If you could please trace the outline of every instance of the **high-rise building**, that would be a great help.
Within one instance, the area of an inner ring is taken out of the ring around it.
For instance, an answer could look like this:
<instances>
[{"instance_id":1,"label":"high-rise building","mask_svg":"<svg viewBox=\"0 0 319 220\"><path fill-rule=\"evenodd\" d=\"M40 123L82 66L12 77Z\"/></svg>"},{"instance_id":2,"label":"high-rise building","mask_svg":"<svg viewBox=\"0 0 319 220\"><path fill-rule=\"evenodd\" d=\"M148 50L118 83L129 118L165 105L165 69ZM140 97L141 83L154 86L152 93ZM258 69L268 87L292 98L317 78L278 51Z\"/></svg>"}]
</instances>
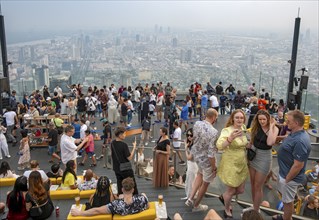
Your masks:
<instances>
[{"instance_id":1,"label":"high-rise building","mask_svg":"<svg viewBox=\"0 0 319 220\"><path fill-rule=\"evenodd\" d=\"M136 34L136 42L140 42L140 35L138 34Z\"/></svg>"},{"instance_id":2,"label":"high-rise building","mask_svg":"<svg viewBox=\"0 0 319 220\"><path fill-rule=\"evenodd\" d=\"M185 58L185 62L186 61L188 62L192 60L192 50L188 49L190 50L187 50Z\"/></svg>"},{"instance_id":3,"label":"high-rise building","mask_svg":"<svg viewBox=\"0 0 319 220\"><path fill-rule=\"evenodd\" d=\"M23 47L21 47L19 51L18 60L18 61L20 64L24 63L25 59L25 52Z\"/></svg>"},{"instance_id":4,"label":"high-rise building","mask_svg":"<svg viewBox=\"0 0 319 220\"><path fill-rule=\"evenodd\" d=\"M43 67L37 68L36 67L35 72L38 79L38 86L41 87L45 85L50 86L49 83L50 85L49 74L49 68L47 66L43 65L41 66Z\"/></svg>"},{"instance_id":5,"label":"high-rise building","mask_svg":"<svg viewBox=\"0 0 319 220\"><path fill-rule=\"evenodd\" d=\"M177 47L178 45L178 41L176 37L172 39L172 45L173 47Z\"/></svg>"},{"instance_id":6,"label":"high-rise building","mask_svg":"<svg viewBox=\"0 0 319 220\"><path fill-rule=\"evenodd\" d=\"M35 49L32 45L30 48L30 55L31 61L34 61L36 57L35 50Z\"/></svg>"},{"instance_id":7,"label":"high-rise building","mask_svg":"<svg viewBox=\"0 0 319 220\"><path fill-rule=\"evenodd\" d=\"M40 61L41 66L42 65L49 66L49 56L48 55L44 55L42 59Z\"/></svg>"}]
</instances>

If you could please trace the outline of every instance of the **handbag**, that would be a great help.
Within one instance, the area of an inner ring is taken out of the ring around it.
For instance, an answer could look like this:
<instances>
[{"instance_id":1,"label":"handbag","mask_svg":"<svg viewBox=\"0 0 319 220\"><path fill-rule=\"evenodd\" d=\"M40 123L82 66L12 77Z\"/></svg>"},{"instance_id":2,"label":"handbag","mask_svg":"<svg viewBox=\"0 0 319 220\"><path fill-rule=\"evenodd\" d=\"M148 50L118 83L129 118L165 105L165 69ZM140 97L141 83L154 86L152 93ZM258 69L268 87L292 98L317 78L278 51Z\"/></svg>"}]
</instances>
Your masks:
<instances>
[{"instance_id":1,"label":"handbag","mask_svg":"<svg viewBox=\"0 0 319 220\"><path fill-rule=\"evenodd\" d=\"M43 212L41 208L41 207L47 203L47 202L44 204L40 206L39 205L32 197L32 201L35 205L36 206L32 206L29 211L30 217L37 217L41 216Z\"/></svg>"},{"instance_id":2,"label":"handbag","mask_svg":"<svg viewBox=\"0 0 319 220\"><path fill-rule=\"evenodd\" d=\"M251 161L255 158L256 154L256 151L252 150L254 149L248 148L247 151L247 157L249 161Z\"/></svg>"},{"instance_id":3,"label":"handbag","mask_svg":"<svg viewBox=\"0 0 319 220\"><path fill-rule=\"evenodd\" d=\"M123 162L121 163L120 161L120 166L119 168L121 172L123 171L132 170L132 167L131 162ZM116 157L118 161L119 161L118 157L113 145L113 141L111 144L112 149L113 147L112 151L114 151Z\"/></svg>"}]
</instances>

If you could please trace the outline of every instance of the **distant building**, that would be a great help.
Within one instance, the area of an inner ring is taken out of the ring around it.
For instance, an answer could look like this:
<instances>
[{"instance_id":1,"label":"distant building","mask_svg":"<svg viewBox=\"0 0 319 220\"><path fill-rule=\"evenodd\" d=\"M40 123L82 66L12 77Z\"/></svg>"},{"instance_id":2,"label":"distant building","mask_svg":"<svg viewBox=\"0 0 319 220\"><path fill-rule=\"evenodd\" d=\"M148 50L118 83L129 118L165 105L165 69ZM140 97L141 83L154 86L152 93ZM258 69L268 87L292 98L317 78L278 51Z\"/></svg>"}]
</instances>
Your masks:
<instances>
[{"instance_id":1,"label":"distant building","mask_svg":"<svg viewBox=\"0 0 319 220\"><path fill-rule=\"evenodd\" d=\"M188 49L190 50L187 50L185 58L185 62L186 61L188 62L192 60L192 50Z\"/></svg>"},{"instance_id":2,"label":"distant building","mask_svg":"<svg viewBox=\"0 0 319 220\"><path fill-rule=\"evenodd\" d=\"M140 35L138 34L136 34L136 42L140 42Z\"/></svg>"},{"instance_id":3,"label":"distant building","mask_svg":"<svg viewBox=\"0 0 319 220\"><path fill-rule=\"evenodd\" d=\"M42 67L38 68L35 69L35 75L37 76L38 80L38 86L41 87L45 85L50 86L49 74L49 70L48 66L43 65Z\"/></svg>"},{"instance_id":4,"label":"distant building","mask_svg":"<svg viewBox=\"0 0 319 220\"><path fill-rule=\"evenodd\" d=\"M30 49L30 55L31 61L34 61L36 58L35 50L33 46L31 46Z\"/></svg>"},{"instance_id":5,"label":"distant building","mask_svg":"<svg viewBox=\"0 0 319 220\"><path fill-rule=\"evenodd\" d=\"M25 58L25 52L23 47L21 47L19 51L18 58L18 63L22 64L23 62L24 64Z\"/></svg>"},{"instance_id":6,"label":"distant building","mask_svg":"<svg viewBox=\"0 0 319 220\"><path fill-rule=\"evenodd\" d=\"M172 44L173 47L177 47L178 45L178 41L176 37L174 39L173 37Z\"/></svg>"}]
</instances>

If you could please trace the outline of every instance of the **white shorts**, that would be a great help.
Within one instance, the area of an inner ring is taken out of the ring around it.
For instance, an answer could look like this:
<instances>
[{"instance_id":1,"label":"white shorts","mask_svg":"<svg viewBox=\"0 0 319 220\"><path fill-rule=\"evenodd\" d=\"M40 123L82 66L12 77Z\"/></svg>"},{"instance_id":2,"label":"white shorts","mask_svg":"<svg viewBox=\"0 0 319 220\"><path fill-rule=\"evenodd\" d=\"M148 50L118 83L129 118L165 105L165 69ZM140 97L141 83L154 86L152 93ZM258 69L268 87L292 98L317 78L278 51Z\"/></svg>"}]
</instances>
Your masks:
<instances>
[{"instance_id":1,"label":"white shorts","mask_svg":"<svg viewBox=\"0 0 319 220\"><path fill-rule=\"evenodd\" d=\"M209 183L213 182L213 181L216 176L217 170L215 171L214 172L211 166L206 168L201 168L199 165L198 167L198 173L202 174L203 178L203 181Z\"/></svg>"}]
</instances>

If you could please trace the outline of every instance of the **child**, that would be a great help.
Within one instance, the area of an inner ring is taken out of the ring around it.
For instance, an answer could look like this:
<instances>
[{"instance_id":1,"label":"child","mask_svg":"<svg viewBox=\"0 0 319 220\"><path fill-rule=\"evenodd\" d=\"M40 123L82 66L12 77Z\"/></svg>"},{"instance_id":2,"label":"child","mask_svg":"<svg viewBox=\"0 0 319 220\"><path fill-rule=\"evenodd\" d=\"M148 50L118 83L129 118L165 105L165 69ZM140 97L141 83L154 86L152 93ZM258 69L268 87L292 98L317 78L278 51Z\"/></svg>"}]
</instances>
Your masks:
<instances>
[{"instance_id":1,"label":"child","mask_svg":"<svg viewBox=\"0 0 319 220\"><path fill-rule=\"evenodd\" d=\"M154 116L155 116L154 113L155 107L153 103L151 101L149 104L149 115Z\"/></svg>"},{"instance_id":2,"label":"child","mask_svg":"<svg viewBox=\"0 0 319 220\"><path fill-rule=\"evenodd\" d=\"M20 142L19 153L20 157L18 163L18 170L22 171L23 170L30 167L29 163L31 158L30 157L29 136L28 138L28 135L27 130L21 130L21 133L22 139Z\"/></svg>"},{"instance_id":3,"label":"child","mask_svg":"<svg viewBox=\"0 0 319 220\"><path fill-rule=\"evenodd\" d=\"M78 186L79 190L85 190L96 189L97 181L97 176L95 175L91 169L87 169L89 170L86 170L84 177L83 182Z\"/></svg>"},{"instance_id":4,"label":"child","mask_svg":"<svg viewBox=\"0 0 319 220\"><path fill-rule=\"evenodd\" d=\"M147 147L148 143L150 134L151 126L151 117L149 116L147 116L147 118L143 120L142 125L142 136L140 145L144 144L144 142Z\"/></svg>"}]
</instances>

